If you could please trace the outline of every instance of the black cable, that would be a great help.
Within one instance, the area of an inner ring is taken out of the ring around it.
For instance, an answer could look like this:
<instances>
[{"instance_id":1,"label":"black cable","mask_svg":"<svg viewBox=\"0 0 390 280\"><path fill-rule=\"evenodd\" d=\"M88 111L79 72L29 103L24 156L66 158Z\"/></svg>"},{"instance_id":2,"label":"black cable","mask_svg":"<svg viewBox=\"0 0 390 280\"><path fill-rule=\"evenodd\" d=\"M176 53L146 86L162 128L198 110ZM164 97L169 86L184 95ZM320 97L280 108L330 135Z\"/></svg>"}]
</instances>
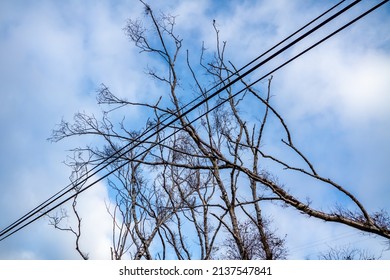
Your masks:
<instances>
[{"instance_id":1,"label":"black cable","mask_svg":"<svg viewBox=\"0 0 390 280\"><path fill-rule=\"evenodd\" d=\"M96 174L118 159L116 158L103 167L98 170L92 174L87 176L84 180L79 180L86 175L83 174L78 180L78 183L72 182L64 188L56 193L36 207L20 218L6 228L1 231L0 236L7 230L15 225L21 221L29 218L37 213L42 209L48 205L49 205L66 194L67 193L78 186L85 183L90 177ZM344 2L346 1L344 0L338 3L317 17L277 44L273 47L256 58L232 74L223 81L222 81L207 91L206 93L209 92L227 80L252 64L268 53L307 27ZM122 151L130 146L133 142L138 141L141 143L140 139L145 135L153 130L157 127L155 126L148 129L131 142L115 152L114 154L107 158L103 160L98 164L92 168L89 172L93 171L106 162L111 158ZM193 100L180 109L184 109L203 96L199 96L199 97ZM173 116L171 115L164 120L160 123L163 123ZM65 192L64 191L72 186L72 188ZM123 154L118 156L118 158L123 155ZM63 191L64 193L60 195ZM55 199L53 198L58 197ZM49 201L54 200L51 202ZM175 113L172 114L175 115Z\"/></svg>"},{"instance_id":2,"label":"black cable","mask_svg":"<svg viewBox=\"0 0 390 280\"><path fill-rule=\"evenodd\" d=\"M211 95L188 110L180 115L183 116L191 112L224 90L269 61L287 49L312 33L324 25L343 13L350 8L356 4L361 1L355 1L340 11L312 29L300 37L265 60L250 69L240 76L224 86ZM125 153L121 154L102 167L82 181L78 183L72 188L45 205L41 205L33 210L35 211L30 211L30 214L27 214L1 232L0 237L36 214L44 208L53 203L79 185L85 183L88 179L116 161L121 156L128 152L127 150ZM142 142L137 139L132 140L134 141L139 141L133 148L133 149L138 146L143 142L148 140L155 135L164 129L168 127L179 119L177 116L175 119L154 132L153 134L148 136ZM114 155L120 152L128 147L132 144L132 142L119 149ZM144 133L145 134L154 129L155 128L151 128ZM237 72L242 70L253 62L252 62L239 70ZM108 160L111 158L106 158L103 162ZM230 75L232 76L236 74ZM259 56L262 57L263 55ZM170 117L166 118L169 119Z\"/></svg>"},{"instance_id":3,"label":"black cable","mask_svg":"<svg viewBox=\"0 0 390 280\"><path fill-rule=\"evenodd\" d=\"M84 183L92 176L96 174L118 159L115 159L106 165L92 174L90 175L83 174L80 178L78 178L79 183L72 182L62 189L37 206L24 215L8 226L0 232L0 236L7 230L22 220L27 219L39 212L43 208L52 203L63 196L69 191ZM338 3L327 10L281 41L268 50L263 53L259 56L236 71L222 81L215 85L205 92L207 93L211 91L232 77L239 74L239 72L243 70L270 52L279 46L322 17L346 1L343 0ZM89 173L93 171L106 162L111 158L122 151L130 146L133 142L138 141L147 134L155 129L157 125L156 126L149 128L130 142L130 143L115 151L113 155L103 160L92 168ZM181 111L195 102L202 97L201 95L196 98L181 108ZM160 122L163 123L179 112L177 111L168 117ZM86 178L80 181L84 176L88 176ZM118 156L119 159L123 154ZM60 195L63 192L65 192L64 194ZM54 198L58 196L55 200ZM54 200L50 202L53 198ZM68 189L68 191L64 191Z\"/></svg>"},{"instance_id":4,"label":"black cable","mask_svg":"<svg viewBox=\"0 0 390 280\"><path fill-rule=\"evenodd\" d=\"M277 52L244 73L215 92L179 116L183 117L188 114L238 81L251 73L275 57L289 48L315 31L329 22L349 9L360 1L355 1L340 11L295 40ZM52 197L9 226L1 232L0 237L4 235L39 212L44 208L47 207L69 192L78 185L84 183L92 176L96 174L114 162L128 151L126 152L120 155L94 173L90 175L84 180L78 183L74 187L45 205L44 204L56 195L52 196ZM121 168L128 163L130 159L118 167L97 180L75 194L69 197L29 222L9 234L1 239L0 240L1 241L23 228L40 218L77 195L110 175ZM175 119L157 130L142 141L135 139L133 141L139 141L133 148L133 149L168 127L179 119L181 117L176 117ZM294 59L290 60L272 71L265 76L250 85L251 86L270 74L276 71L293 60L297 58L296 56ZM237 75L239 71L240 71L258 59L257 58L230 76ZM133 143L129 143L116 152L114 155L130 146ZM154 147L156 144L135 157L134 159ZM143 133L144 135L156 128L154 127ZM245 87L244 89L235 94L233 97L245 90ZM199 117L189 123L188 125L199 119ZM333 7L329 11L343 2L343 1ZM62 193L62 189L61 191L56 194ZM164 138L163 142L168 138ZM173 134L167 137L170 138ZM108 160L109 158L103 161L103 162ZM214 88L224 81L215 86ZM194 103L193 101L188 104ZM259 58L263 56L263 53ZM299 56L303 54L302 52ZM216 108L215 106L212 110ZM166 120L170 118L169 116ZM200 99L198 98L194 100Z\"/></svg>"}]
</instances>

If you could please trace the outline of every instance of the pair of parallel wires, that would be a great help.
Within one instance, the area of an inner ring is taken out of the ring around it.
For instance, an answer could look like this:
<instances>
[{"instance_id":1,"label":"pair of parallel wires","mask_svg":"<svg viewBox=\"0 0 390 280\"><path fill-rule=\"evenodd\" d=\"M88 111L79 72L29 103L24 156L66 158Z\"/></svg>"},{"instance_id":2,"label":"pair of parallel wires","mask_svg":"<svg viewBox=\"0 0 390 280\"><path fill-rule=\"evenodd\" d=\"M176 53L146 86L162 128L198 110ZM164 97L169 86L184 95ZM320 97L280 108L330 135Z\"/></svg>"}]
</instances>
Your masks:
<instances>
[{"instance_id":1,"label":"pair of parallel wires","mask_svg":"<svg viewBox=\"0 0 390 280\"><path fill-rule=\"evenodd\" d=\"M164 142L178 132L186 128L186 126L183 126L157 142L152 144L148 148L120 164L107 173L85 186L84 186L89 179L110 166L123 156L141 145L190 113L227 89L262 66L270 61L333 20L343 14L361 1L361 0L354 1L329 17L316 25L283 47L280 47L285 43L317 21L344 3L346 1L343 0L333 6L266 51L208 90L205 94L212 93L205 98L202 94L155 125L148 128L137 137L105 159L75 181L72 182L30 211L5 228L0 233L0 241L4 240L52 211L122 168L130 162L143 155L159 144ZM251 87L330 38L380 7L390 0L384 0L353 19L293 57L278 66L234 94L187 123L188 126L197 121L226 102L244 92L247 88ZM281 48L259 62L258 61L279 47ZM75 189L78 190L73 194L66 196Z\"/></svg>"}]
</instances>

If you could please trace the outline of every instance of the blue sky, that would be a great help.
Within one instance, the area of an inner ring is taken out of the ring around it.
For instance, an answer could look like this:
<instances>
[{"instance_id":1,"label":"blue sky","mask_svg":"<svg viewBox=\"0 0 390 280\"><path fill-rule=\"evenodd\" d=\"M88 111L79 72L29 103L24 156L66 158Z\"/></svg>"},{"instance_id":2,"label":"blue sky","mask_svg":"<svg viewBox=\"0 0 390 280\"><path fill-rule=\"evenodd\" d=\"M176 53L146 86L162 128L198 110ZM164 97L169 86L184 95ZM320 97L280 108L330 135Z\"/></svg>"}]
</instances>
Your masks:
<instances>
[{"instance_id":1,"label":"blue sky","mask_svg":"<svg viewBox=\"0 0 390 280\"><path fill-rule=\"evenodd\" d=\"M158 90L144 74L142 66L150 62L134 48L125 36L123 28L128 18L142 17L142 7L138 1L59 1L37 1L1 1L0 6L0 191L0 228L4 227L69 183L69 170L63 163L69 149L87 144L81 137L54 144L47 141L52 129L64 118L70 120L76 111L99 114L100 108L96 104L95 91L103 82L116 94L135 100L145 100ZM382 8L275 74L273 82L273 101L288 122L296 144L309 156L323 174L348 187L372 211L383 209L390 211L390 164L390 33L390 8L387 4ZM211 49L215 43L211 20L216 18L222 39L228 42L227 56L238 66L243 65L338 1L289 0L239 1L178 1L170 0L152 4L156 8L177 15L177 30L184 40L185 45L196 57L203 41ZM385 248L383 239L362 235L343 226L320 222L300 216L290 208L283 213L273 212L277 228L288 235L289 258L299 259L314 258L319 251L339 244L348 244L378 252ZM72 237L48 227L48 220L42 219L0 243L0 259L68 259L79 258L74 250ZM103 202L109 200L105 184L99 183L82 197L81 210L84 216L86 240L84 244L93 259L109 258L111 223ZM302 179L289 176L288 183L295 187L297 195L305 195L308 191ZM323 199L340 199L321 189L308 192L321 204ZM144 123L144 115L136 109L125 113L134 122ZM355 9L345 18L350 18L364 9L369 1L363 1L362 6ZM390 251L384 251L383 258L390 259ZM269 149L278 152L278 146L270 145ZM290 51L295 54L303 45Z\"/></svg>"}]
</instances>

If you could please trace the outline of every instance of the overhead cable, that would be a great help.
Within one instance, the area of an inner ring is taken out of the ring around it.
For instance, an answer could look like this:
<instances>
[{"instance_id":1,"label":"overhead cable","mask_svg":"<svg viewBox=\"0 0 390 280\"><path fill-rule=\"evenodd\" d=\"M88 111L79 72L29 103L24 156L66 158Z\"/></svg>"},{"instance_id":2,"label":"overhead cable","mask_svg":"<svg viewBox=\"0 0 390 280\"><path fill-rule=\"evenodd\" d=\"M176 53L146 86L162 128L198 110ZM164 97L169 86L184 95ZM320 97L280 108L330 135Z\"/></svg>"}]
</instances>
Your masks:
<instances>
[{"instance_id":1,"label":"overhead cable","mask_svg":"<svg viewBox=\"0 0 390 280\"><path fill-rule=\"evenodd\" d=\"M55 199L51 202L38 209L26 218L22 218L1 232L0 237L2 237L0 241L6 238L35 221L74 197L80 193L81 193L126 165L129 161L133 160L147 152L160 143L166 140L178 132L174 132L159 142L152 145L147 149L134 157L125 161L125 162L87 186L81 189L75 194L62 201L39 215L32 220L16 229L14 228L21 224L53 203L68 192L73 189L73 188ZM249 70L223 87L188 110L177 117L172 121L165 125L160 129L158 129L151 135L145 139L139 141L135 147L148 140L155 135L175 122L181 117L191 112L197 108L241 79L281 53L316 30L331 20L328 19L309 31L273 55ZM280 65L248 86L249 88L261 80L278 70L302 55L316 46L320 44L363 17L387 2L389 1L387 0L377 5L327 36L302 52ZM212 108L208 111L190 122L186 125L189 125L198 120L203 116L221 105L229 99L226 99L225 101ZM123 153L110 162L94 174L87 177L87 179L116 161L120 157L126 153ZM246 87L229 98L233 98L247 89ZM361 1L354 1L353 5ZM237 70L239 71L247 66ZM125 145L126 148L131 145ZM343 12L346 11L344 7ZM11 231L12 233L6 234ZM185 127L180 128L184 129Z\"/></svg>"},{"instance_id":2,"label":"overhead cable","mask_svg":"<svg viewBox=\"0 0 390 280\"><path fill-rule=\"evenodd\" d=\"M129 152L128 148L136 142L134 146L129 149L133 149L140 145L142 142L147 140L157 133L157 132L143 140L141 139L150 132L154 132L158 125L163 124L171 118L179 113L178 110L171 115L166 118L159 123L147 129L141 134L124 146L116 151L111 155L100 162L92 168L89 172L84 174L79 179L78 177L77 182L73 181L61 190L56 193L20 218L4 229L0 233L0 237L5 233L17 226L41 211L49 205L53 203L74 189L82 185L91 177L95 175L113 163L124 154ZM239 73L276 48L325 15L346 1L344 0L336 4L320 15L296 31L250 62L239 69L234 73L205 92L207 93L211 91L230 79L230 78L239 74ZM202 97L202 94L181 108L181 111L194 103ZM176 119L163 127L162 130L178 120L177 116ZM224 87L227 87L236 82L235 80ZM180 114L183 115L187 114L187 112ZM360 1L354 1L355 4ZM121 154L125 149L125 152Z\"/></svg>"}]
</instances>

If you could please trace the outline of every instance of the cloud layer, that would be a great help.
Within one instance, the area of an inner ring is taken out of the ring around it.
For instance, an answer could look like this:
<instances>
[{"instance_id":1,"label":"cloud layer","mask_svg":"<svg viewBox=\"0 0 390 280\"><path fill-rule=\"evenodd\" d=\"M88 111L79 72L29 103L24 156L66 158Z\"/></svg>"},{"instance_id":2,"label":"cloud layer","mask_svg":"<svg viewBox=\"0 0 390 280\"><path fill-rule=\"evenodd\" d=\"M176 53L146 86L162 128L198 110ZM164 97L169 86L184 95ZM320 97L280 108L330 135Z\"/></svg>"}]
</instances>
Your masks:
<instances>
[{"instance_id":1,"label":"cloud layer","mask_svg":"<svg viewBox=\"0 0 390 280\"><path fill-rule=\"evenodd\" d=\"M99 114L100 110L95 101L95 89L104 82L117 94L135 100L142 100L157 89L143 74L144 68L149 61L135 50L124 35L123 28L128 18L142 18L142 6L136 1L118 1L114 4L104 1L38 1L33 4L27 1L3 1L0 5L0 101L0 155L0 212L0 228L6 226L68 183L69 170L62 164L68 149L86 144L80 139L74 139L53 145L45 140L62 117L69 119L78 111ZM390 211L388 201L390 176L387 171L390 155L390 119L388 107L390 103L390 38L386 29L390 24L388 5L275 74L273 85L274 102L284 115L293 131L296 143L309 154L320 170L335 180L352 188L354 192L372 211L383 208ZM232 3L228 1L171 1L156 4L156 11L163 10L177 16L177 29L184 40L185 47L191 50L196 58L203 42L211 51L215 44L215 34L212 28L212 20L216 19L222 40L228 41L227 55L238 67L247 62L327 8L317 1L242 1ZM315 258L315 253L335 243L357 242L380 251L383 247L380 239L370 239L344 227L315 222L303 217L296 218L296 212L287 209L283 215L273 214L278 229L287 233L291 258ZM77 259L71 235L49 228L47 219L42 219L0 244L0 259ZM104 203L109 200L105 185L101 183L87 193L80 202L80 211L84 213L86 239L83 244L93 259L109 258L109 236L111 227ZM305 187L299 179L291 178L288 183L297 188L297 194L305 194ZM143 122L141 112L133 111L127 116L134 122ZM297 233L296 228L306 228L310 224L311 231ZM390 258L389 252L385 252L382 257ZM297 47L290 54L299 52ZM294 225L289 224L294 216ZM321 190L316 197L323 196Z\"/></svg>"}]
</instances>

